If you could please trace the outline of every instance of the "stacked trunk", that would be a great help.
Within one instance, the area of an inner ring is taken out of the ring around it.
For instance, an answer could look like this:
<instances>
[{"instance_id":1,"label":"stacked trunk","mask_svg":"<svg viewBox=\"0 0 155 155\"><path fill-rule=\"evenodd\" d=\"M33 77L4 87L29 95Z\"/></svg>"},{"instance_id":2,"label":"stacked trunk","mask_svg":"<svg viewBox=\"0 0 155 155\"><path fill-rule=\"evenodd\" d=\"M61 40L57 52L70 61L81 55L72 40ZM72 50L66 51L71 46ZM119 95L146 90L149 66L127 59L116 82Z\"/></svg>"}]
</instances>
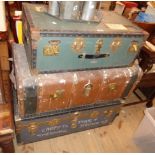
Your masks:
<instances>
[{"instance_id":1,"label":"stacked trunk","mask_svg":"<svg viewBox=\"0 0 155 155\"><path fill-rule=\"evenodd\" d=\"M24 45L12 44L13 52L15 72L16 79L14 95L15 107L15 119L18 143L27 143L71 133L97 127L111 123L115 117L119 114L122 99L126 97L135 87L140 80L142 75L142 71L138 64L134 63L140 47L145 40L147 35L145 32L122 17L112 13L118 17L118 21L113 21L107 18L100 23L78 23L58 20L50 16L46 13L46 7L42 5L24 4L23 11L23 25ZM112 25L119 26L118 30L111 27ZM110 11L103 14L110 15Z\"/></svg>"}]
</instances>

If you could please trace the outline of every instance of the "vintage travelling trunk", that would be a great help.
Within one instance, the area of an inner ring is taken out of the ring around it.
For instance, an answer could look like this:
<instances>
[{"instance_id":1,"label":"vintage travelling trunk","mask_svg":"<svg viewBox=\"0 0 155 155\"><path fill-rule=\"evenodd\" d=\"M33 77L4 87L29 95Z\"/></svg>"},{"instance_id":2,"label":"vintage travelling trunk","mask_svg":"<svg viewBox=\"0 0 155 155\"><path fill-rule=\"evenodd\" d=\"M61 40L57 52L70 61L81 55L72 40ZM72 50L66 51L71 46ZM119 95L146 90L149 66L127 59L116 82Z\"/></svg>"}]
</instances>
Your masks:
<instances>
[{"instance_id":1,"label":"vintage travelling trunk","mask_svg":"<svg viewBox=\"0 0 155 155\"><path fill-rule=\"evenodd\" d=\"M84 22L75 22L60 20L51 16L47 14L46 6L42 5L26 4L26 2L23 6L23 37L29 63L31 68L40 73L58 72L79 70L83 70L105 68L122 67L131 65L134 61L144 41L147 39L148 35L146 32L132 23L127 19L111 11L103 11L103 18L100 23Z\"/></svg>"},{"instance_id":2,"label":"vintage travelling trunk","mask_svg":"<svg viewBox=\"0 0 155 155\"><path fill-rule=\"evenodd\" d=\"M142 75L142 71L140 67L136 64L131 67L122 68L106 69L87 71L81 71L61 73L45 74L37 74L31 73L26 58L25 50L23 45L13 44L12 48L13 52L15 68L16 84L19 103L19 111L21 118L33 114L37 114L49 112L59 110L73 108L83 106L90 106L94 104L106 104L107 101L115 100L124 97L126 97L129 93L135 86L140 79Z\"/></svg>"},{"instance_id":3,"label":"vintage travelling trunk","mask_svg":"<svg viewBox=\"0 0 155 155\"><path fill-rule=\"evenodd\" d=\"M110 124L119 113L120 112L121 104L119 100L115 101L113 101L107 106L102 105L90 108L80 108L72 110L69 110L63 111L54 115L50 114L47 114L43 116L33 117L29 118L25 118L23 119L19 117L19 115L18 111L16 111L15 118L15 126L17 142L18 143L24 144L42 140L73 133L99 127L101 126ZM16 104L14 109L18 109L16 106L19 106Z\"/></svg>"}]
</instances>

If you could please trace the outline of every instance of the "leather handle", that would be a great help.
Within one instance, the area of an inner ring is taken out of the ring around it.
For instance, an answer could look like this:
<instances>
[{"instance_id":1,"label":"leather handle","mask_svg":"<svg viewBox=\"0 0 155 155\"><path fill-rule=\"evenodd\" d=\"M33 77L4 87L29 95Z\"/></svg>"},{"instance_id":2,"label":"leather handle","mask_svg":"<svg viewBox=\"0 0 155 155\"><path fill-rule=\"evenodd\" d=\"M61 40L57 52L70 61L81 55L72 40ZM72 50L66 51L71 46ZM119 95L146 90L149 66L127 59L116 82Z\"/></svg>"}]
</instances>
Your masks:
<instances>
[{"instance_id":1,"label":"leather handle","mask_svg":"<svg viewBox=\"0 0 155 155\"><path fill-rule=\"evenodd\" d=\"M110 56L110 54L81 54L77 56L79 57L78 58L92 59L104 58Z\"/></svg>"}]
</instances>

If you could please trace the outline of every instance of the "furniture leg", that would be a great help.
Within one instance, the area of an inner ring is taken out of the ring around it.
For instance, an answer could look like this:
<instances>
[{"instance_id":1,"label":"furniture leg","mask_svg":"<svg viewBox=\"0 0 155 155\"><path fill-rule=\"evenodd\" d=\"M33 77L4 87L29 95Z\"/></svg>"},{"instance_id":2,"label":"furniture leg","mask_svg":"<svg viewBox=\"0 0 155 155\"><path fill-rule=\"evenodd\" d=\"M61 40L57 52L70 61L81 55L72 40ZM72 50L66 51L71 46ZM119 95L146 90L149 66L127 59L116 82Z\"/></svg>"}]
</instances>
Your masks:
<instances>
[{"instance_id":1,"label":"furniture leg","mask_svg":"<svg viewBox=\"0 0 155 155\"><path fill-rule=\"evenodd\" d=\"M1 149L2 147L2 152L5 153L14 153L15 151L13 141L13 139L9 140L8 140L0 143Z\"/></svg>"},{"instance_id":2,"label":"furniture leg","mask_svg":"<svg viewBox=\"0 0 155 155\"><path fill-rule=\"evenodd\" d=\"M148 108L153 106L153 100L155 96L155 90L153 90L153 91L150 96L149 95L148 101L146 105L147 109Z\"/></svg>"}]
</instances>

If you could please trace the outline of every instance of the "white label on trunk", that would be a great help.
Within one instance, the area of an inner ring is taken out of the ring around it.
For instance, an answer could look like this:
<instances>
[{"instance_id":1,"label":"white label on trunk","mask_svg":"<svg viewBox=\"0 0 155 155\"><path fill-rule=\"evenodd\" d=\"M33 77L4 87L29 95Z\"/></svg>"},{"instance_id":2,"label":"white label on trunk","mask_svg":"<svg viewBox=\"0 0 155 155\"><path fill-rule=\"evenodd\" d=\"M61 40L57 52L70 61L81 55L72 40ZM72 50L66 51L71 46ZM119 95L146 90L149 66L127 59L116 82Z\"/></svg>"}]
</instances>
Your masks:
<instances>
[{"instance_id":1,"label":"white label on trunk","mask_svg":"<svg viewBox=\"0 0 155 155\"><path fill-rule=\"evenodd\" d=\"M124 25L120 24L106 24L110 29L119 30L128 30Z\"/></svg>"}]
</instances>

